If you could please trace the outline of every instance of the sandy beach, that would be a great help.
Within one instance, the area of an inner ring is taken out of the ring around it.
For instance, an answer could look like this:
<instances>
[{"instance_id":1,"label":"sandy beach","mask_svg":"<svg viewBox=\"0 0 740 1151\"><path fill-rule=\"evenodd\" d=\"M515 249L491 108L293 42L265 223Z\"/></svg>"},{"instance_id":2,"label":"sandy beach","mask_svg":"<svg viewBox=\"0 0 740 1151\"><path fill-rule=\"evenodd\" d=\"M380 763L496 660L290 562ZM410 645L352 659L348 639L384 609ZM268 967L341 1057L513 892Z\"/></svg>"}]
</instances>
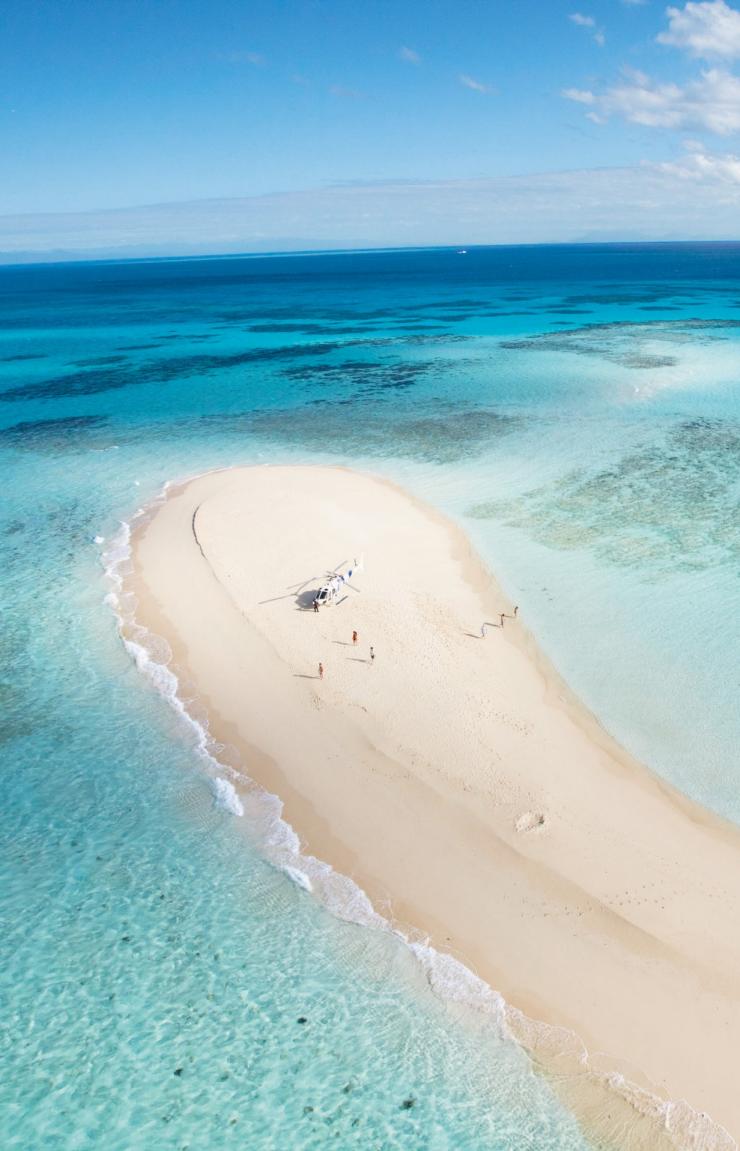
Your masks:
<instances>
[{"instance_id":1,"label":"sandy beach","mask_svg":"<svg viewBox=\"0 0 740 1151\"><path fill-rule=\"evenodd\" d=\"M558 1089L602 1132L617 1137L620 1105L644 1108L646 1097L615 1092L608 1117L600 1089L625 1079L666 1100L680 1100L740 1136L740 1100L735 1063L740 1018L740 830L685 799L621 750L554 672L459 528L385 481L343 469L324 467L253 467L210 473L173 489L132 537L137 622L169 641L173 671L196 690L215 738L236 748L250 777L280 796L306 850L355 880L383 913L428 935L437 949L455 954L505 997L510 1027L556 1077ZM700 1146L702 1120L675 1108L662 1134L648 1113L644 1146ZM362 556L365 564L333 604L314 613L310 603L328 571ZM586 1045L591 1063L560 1055L564 1038L528 1026L527 1018L569 1030Z\"/></svg>"}]
</instances>

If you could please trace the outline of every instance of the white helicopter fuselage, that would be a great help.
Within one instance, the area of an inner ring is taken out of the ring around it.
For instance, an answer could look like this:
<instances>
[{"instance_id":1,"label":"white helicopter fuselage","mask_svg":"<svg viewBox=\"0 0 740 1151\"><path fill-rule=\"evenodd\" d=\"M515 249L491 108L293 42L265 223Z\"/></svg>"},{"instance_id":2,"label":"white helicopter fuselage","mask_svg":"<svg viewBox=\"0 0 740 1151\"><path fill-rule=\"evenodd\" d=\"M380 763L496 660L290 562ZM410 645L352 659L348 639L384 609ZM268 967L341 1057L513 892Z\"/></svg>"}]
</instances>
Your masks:
<instances>
[{"instance_id":1,"label":"white helicopter fuselage","mask_svg":"<svg viewBox=\"0 0 740 1151\"><path fill-rule=\"evenodd\" d=\"M355 573L363 568L363 558L358 561L354 561L353 566L348 569L346 573L334 572L324 585L320 586L314 600L319 606L326 606L335 602L338 595Z\"/></svg>"}]
</instances>

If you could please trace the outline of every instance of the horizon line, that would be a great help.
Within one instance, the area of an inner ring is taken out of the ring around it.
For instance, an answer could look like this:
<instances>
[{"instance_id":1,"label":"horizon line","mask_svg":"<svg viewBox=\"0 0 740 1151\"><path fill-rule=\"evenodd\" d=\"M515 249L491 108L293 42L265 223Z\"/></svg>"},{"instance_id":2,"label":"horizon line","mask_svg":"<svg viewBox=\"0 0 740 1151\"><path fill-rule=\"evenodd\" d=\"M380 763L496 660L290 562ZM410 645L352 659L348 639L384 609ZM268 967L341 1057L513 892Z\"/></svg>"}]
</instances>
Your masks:
<instances>
[{"instance_id":1,"label":"horizon line","mask_svg":"<svg viewBox=\"0 0 740 1151\"><path fill-rule=\"evenodd\" d=\"M188 254L108 256L92 255L88 257L77 254L73 257L67 256L63 249L56 249L60 254L59 259L49 258L55 249L38 254L43 258L27 260L4 259L15 254L8 251L0 251L0 270L11 269L35 268L47 266L163 263L180 262L203 262L215 260L251 260L322 256L389 254L400 254L408 252L455 252L461 254L492 249L559 248L614 248L683 247L740 247L740 239L719 238L671 239L646 239L559 241L524 241L505 243L466 243L431 245L405 245L335 248L299 248L290 250L195 253Z\"/></svg>"}]
</instances>

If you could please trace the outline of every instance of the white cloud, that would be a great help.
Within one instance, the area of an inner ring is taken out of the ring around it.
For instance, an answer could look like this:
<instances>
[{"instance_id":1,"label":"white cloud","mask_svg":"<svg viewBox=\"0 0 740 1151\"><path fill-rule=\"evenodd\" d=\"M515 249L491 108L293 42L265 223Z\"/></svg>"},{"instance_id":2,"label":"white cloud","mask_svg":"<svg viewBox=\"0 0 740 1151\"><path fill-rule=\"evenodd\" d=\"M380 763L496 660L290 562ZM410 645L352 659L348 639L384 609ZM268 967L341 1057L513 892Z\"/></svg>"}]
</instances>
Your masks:
<instances>
[{"instance_id":1,"label":"white cloud","mask_svg":"<svg viewBox=\"0 0 740 1151\"><path fill-rule=\"evenodd\" d=\"M689 154L679 172L655 165L632 168L558 172L495 179L379 182L233 199L198 201L95 212L0 216L0 262L78 257L166 255L435 244L535 243L548 241L723 238L737 233L740 185L729 177L735 157L706 157L704 162Z\"/></svg>"},{"instance_id":2,"label":"white cloud","mask_svg":"<svg viewBox=\"0 0 740 1151\"><path fill-rule=\"evenodd\" d=\"M481 93L489 93L491 90L490 86L480 82L467 74L460 74L458 78L460 83L465 87L471 90Z\"/></svg>"},{"instance_id":3,"label":"white cloud","mask_svg":"<svg viewBox=\"0 0 740 1151\"><path fill-rule=\"evenodd\" d=\"M631 122L658 128L685 129L698 128L720 135L730 135L740 130L740 78L722 70L710 69L683 86L673 83L655 83L641 73L631 74L629 82L613 86L597 98L598 110L606 115L619 115Z\"/></svg>"},{"instance_id":4,"label":"white cloud","mask_svg":"<svg viewBox=\"0 0 740 1151\"><path fill-rule=\"evenodd\" d=\"M740 57L740 11L731 7L723 0L701 0L701 2L687 2L683 9L668 7L667 12L669 20L668 30L659 34L657 38L659 43L686 50L695 57L732 59Z\"/></svg>"},{"instance_id":5,"label":"white cloud","mask_svg":"<svg viewBox=\"0 0 740 1151\"><path fill-rule=\"evenodd\" d=\"M596 98L593 92L589 90L585 90L574 88L562 89L561 94L564 98L581 104L590 105L594 104Z\"/></svg>"},{"instance_id":6,"label":"white cloud","mask_svg":"<svg viewBox=\"0 0 740 1151\"><path fill-rule=\"evenodd\" d=\"M411 48L403 45L400 49L398 54L400 59L408 63L414 64L418 64L421 62L421 58L418 52Z\"/></svg>"},{"instance_id":7,"label":"white cloud","mask_svg":"<svg viewBox=\"0 0 740 1151\"><path fill-rule=\"evenodd\" d=\"M603 29L597 27L595 19L592 16L578 12L574 12L569 15L568 19L577 26L593 31L593 39L599 47L603 47L606 42L606 37Z\"/></svg>"},{"instance_id":8,"label":"white cloud","mask_svg":"<svg viewBox=\"0 0 740 1151\"><path fill-rule=\"evenodd\" d=\"M714 154L705 151L701 144L694 141L686 141L687 155L682 161L662 163L656 166L660 171L685 181L736 186L740 189L740 157L732 153Z\"/></svg>"},{"instance_id":9,"label":"white cloud","mask_svg":"<svg viewBox=\"0 0 740 1151\"><path fill-rule=\"evenodd\" d=\"M630 122L649 127L679 130L701 129L723 137L740 132L740 78L722 69L707 69L698 78L683 85L669 82L656 82L642 72L625 68L623 81L599 93L573 88L563 89L561 94L563 98L592 107L590 119L602 122L611 116L618 116Z\"/></svg>"},{"instance_id":10,"label":"white cloud","mask_svg":"<svg viewBox=\"0 0 740 1151\"><path fill-rule=\"evenodd\" d=\"M611 116L618 116L630 122L659 129L680 130L700 129L723 137L740 133L740 77L717 63L686 82L654 81L644 73L630 68L623 68L623 80L599 92L586 94L575 88L564 89L561 94L567 99L590 105L592 109L587 118L602 123ZM740 58L740 10L732 8L723 0L689 0L682 9L671 7L667 8L668 29L657 37L661 43L682 49L697 57ZM570 18L582 23L591 19L575 13Z\"/></svg>"},{"instance_id":11,"label":"white cloud","mask_svg":"<svg viewBox=\"0 0 740 1151\"><path fill-rule=\"evenodd\" d=\"M628 65L624 65L621 70L622 74L626 79L631 80L637 85L642 86L648 85L650 81L649 76L645 73Z\"/></svg>"}]
</instances>

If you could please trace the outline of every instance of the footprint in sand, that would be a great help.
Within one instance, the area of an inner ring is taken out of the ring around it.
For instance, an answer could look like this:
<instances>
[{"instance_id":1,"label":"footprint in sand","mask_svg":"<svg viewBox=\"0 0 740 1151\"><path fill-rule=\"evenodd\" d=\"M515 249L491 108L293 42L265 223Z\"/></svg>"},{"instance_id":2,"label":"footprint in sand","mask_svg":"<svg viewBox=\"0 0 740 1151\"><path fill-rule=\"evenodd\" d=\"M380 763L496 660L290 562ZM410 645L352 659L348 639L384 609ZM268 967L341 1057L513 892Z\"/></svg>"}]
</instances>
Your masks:
<instances>
[{"instance_id":1,"label":"footprint in sand","mask_svg":"<svg viewBox=\"0 0 740 1151\"><path fill-rule=\"evenodd\" d=\"M544 831L548 825L547 817L542 812L527 811L520 815L515 822L515 828L517 832L522 833L533 832L538 833Z\"/></svg>"}]
</instances>

